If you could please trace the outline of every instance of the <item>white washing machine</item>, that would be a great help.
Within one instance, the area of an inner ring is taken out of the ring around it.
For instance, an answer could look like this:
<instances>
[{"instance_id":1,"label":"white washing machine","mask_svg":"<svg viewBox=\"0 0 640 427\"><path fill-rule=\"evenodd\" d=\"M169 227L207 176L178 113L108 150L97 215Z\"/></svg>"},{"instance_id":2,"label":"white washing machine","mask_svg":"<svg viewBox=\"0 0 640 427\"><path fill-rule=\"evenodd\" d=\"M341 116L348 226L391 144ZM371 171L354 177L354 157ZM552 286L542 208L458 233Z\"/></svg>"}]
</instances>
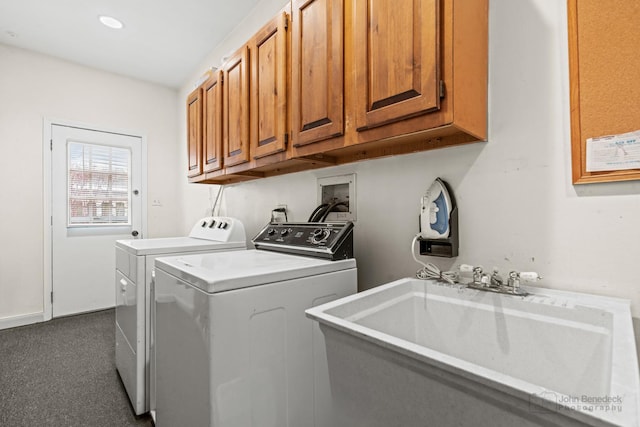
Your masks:
<instances>
[{"instance_id":1,"label":"white washing machine","mask_svg":"<svg viewBox=\"0 0 640 427\"><path fill-rule=\"evenodd\" d=\"M331 402L324 338L317 325L305 317L305 309L355 293L357 289L357 272L353 252L352 223L285 223L268 225L253 241L257 249L238 252L164 257L156 259L156 426L273 427L330 426Z\"/></svg>"},{"instance_id":2,"label":"white washing machine","mask_svg":"<svg viewBox=\"0 0 640 427\"><path fill-rule=\"evenodd\" d=\"M122 240L116 241L116 366L136 414L141 414L153 409L154 387L154 379L151 373L155 363L152 356L153 342L153 314L152 281L154 261L158 256L173 254L202 253L216 251L230 251L246 249L246 236L243 224L237 219L225 217L206 217L196 223L187 237Z\"/></svg>"}]
</instances>

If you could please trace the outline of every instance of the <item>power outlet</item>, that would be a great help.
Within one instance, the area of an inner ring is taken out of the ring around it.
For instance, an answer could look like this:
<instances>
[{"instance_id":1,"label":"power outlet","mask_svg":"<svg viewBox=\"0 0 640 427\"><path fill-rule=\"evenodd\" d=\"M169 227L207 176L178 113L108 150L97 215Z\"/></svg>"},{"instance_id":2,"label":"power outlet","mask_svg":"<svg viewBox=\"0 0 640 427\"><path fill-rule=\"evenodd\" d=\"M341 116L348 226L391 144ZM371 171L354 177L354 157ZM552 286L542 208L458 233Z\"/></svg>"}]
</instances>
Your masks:
<instances>
[{"instance_id":1,"label":"power outlet","mask_svg":"<svg viewBox=\"0 0 640 427\"><path fill-rule=\"evenodd\" d=\"M289 222L287 205L285 204L277 204L275 209L272 210L271 217L271 222L276 222L278 223Z\"/></svg>"}]
</instances>

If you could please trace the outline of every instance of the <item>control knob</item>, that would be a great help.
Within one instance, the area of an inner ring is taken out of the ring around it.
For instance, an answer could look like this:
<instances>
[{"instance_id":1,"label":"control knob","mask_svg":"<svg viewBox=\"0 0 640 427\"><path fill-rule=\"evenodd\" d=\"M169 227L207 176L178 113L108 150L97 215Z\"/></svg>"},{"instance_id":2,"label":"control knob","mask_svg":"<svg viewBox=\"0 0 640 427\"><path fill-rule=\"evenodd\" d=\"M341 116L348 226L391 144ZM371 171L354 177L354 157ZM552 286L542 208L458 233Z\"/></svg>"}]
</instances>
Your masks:
<instances>
[{"instance_id":1,"label":"control knob","mask_svg":"<svg viewBox=\"0 0 640 427\"><path fill-rule=\"evenodd\" d=\"M317 244L321 243L326 240L329 236L330 235L330 231L331 230L318 228L319 229L316 229L312 232L311 241L313 244Z\"/></svg>"}]
</instances>

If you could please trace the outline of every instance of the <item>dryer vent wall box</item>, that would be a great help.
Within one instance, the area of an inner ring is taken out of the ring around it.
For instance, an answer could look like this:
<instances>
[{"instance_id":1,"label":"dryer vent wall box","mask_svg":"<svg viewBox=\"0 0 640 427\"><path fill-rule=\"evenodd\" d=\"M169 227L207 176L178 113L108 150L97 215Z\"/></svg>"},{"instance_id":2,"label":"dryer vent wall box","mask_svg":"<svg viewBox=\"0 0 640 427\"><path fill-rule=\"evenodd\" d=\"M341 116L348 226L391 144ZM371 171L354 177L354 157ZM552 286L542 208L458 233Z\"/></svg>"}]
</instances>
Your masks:
<instances>
[{"instance_id":1,"label":"dryer vent wall box","mask_svg":"<svg viewBox=\"0 0 640 427\"><path fill-rule=\"evenodd\" d=\"M343 175L330 177L318 178L318 204L336 205L325 219L326 222L343 221L354 221L357 219L356 210L357 205L356 200L356 174Z\"/></svg>"}]
</instances>

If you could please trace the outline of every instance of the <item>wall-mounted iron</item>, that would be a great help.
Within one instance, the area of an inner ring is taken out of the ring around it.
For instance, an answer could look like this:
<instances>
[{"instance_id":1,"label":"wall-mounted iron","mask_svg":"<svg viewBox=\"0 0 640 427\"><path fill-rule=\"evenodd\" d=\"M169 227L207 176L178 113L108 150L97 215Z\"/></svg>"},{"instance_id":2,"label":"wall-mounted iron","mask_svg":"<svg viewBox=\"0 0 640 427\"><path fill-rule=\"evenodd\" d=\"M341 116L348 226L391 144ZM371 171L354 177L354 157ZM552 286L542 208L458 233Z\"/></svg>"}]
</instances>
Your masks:
<instances>
[{"instance_id":1,"label":"wall-mounted iron","mask_svg":"<svg viewBox=\"0 0 640 427\"><path fill-rule=\"evenodd\" d=\"M420 249L420 254L425 255L445 257L454 257L458 256L458 248L459 244L458 231L458 210L455 201L447 184L441 178L436 178L422 198L421 202L420 225L420 235L419 239Z\"/></svg>"}]
</instances>

